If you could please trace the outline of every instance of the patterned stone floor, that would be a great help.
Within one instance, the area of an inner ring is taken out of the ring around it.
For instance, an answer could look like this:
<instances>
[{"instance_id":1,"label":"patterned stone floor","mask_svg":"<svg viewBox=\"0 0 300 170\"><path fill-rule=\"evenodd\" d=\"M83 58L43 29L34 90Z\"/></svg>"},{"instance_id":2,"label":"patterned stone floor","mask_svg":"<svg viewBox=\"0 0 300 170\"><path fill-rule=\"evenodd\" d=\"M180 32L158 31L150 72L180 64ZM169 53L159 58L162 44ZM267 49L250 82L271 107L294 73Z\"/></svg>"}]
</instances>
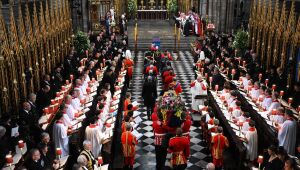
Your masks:
<instances>
[{"instance_id":1,"label":"patterned stone floor","mask_svg":"<svg viewBox=\"0 0 300 170\"><path fill-rule=\"evenodd\" d=\"M137 131L143 135L139 140L137 147L137 155L136 153L134 168L138 170L155 170L155 152L154 148L153 139L152 122L147 120L146 109L143 105L142 97L141 97L143 81L142 75L143 65L143 52L139 51L137 56L138 56L133 75L133 81L131 82L131 86L129 90L132 94L132 101L136 101L140 103L139 112L141 112L140 116L143 120L137 128ZM180 61L173 61L172 66L175 71L176 76L178 81L180 82L183 89L182 98L186 105L188 110L191 106L190 81L194 80L193 63L193 57L189 51L179 51ZM191 156L189 160L188 167L187 169L192 170L197 170L205 168L206 164L212 160L208 155L207 150L201 140L201 135L200 137L201 130L195 121L191 129L190 135L191 137ZM158 94L161 90L162 84L160 77L158 77ZM169 166L168 160L166 163L166 170ZM168 159L170 156L168 154Z\"/></svg>"}]
</instances>

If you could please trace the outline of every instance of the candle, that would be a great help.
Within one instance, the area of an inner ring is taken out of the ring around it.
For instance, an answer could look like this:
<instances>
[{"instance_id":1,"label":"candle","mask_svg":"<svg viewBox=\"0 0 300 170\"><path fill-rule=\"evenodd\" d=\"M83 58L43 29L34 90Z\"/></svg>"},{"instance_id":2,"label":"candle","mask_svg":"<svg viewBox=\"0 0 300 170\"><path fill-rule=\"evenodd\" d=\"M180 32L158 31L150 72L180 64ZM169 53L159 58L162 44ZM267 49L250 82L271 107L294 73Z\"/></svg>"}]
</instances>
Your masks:
<instances>
[{"instance_id":1,"label":"candle","mask_svg":"<svg viewBox=\"0 0 300 170\"><path fill-rule=\"evenodd\" d=\"M225 100L225 96L223 94L221 97L221 100Z\"/></svg>"},{"instance_id":2,"label":"candle","mask_svg":"<svg viewBox=\"0 0 300 170\"><path fill-rule=\"evenodd\" d=\"M283 97L284 93L284 91L280 91L280 96Z\"/></svg>"},{"instance_id":3,"label":"candle","mask_svg":"<svg viewBox=\"0 0 300 170\"><path fill-rule=\"evenodd\" d=\"M20 149L24 148L24 141L23 140L19 140L18 142L18 146Z\"/></svg>"},{"instance_id":4,"label":"candle","mask_svg":"<svg viewBox=\"0 0 300 170\"><path fill-rule=\"evenodd\" d=\"M56 92L56 97L60 97L60 92Z\"/></svg>"},{"instance_id":5,"label":"candle","mask_svg":"<svg viewBox=\"0 0 300 170\"><path fill-rule=\"evenodd\" d=\"M212 77L209 77L209 82L211 83L213 79Z\"/></svg>"},{"instance_id":6,"label":"candle","mask_svg":"<svg viewBox=\"0 0 300 170\"><path fill-rule=\"evenodd\" d=\"M277 114L277 110L276 109L272 109L272 115L276 115Z\"/></svg>"},{"instance_id":7,"label":"candle","mask_svg":"<svg viewBox=\"0 0 300 170\"><path fill-rule=\"evenodd\" d=\"M245 67L246 63L245 59L243 62L243 67Z\"/></svg>"},{"instance_id":8,"label":"candle","mask_svg":"<svg viewBox=\"0 0 300 170\"><path fill-rule=\"evenodd\" d=\"M274 83L272 86L272 90L275 91L276 89L276 85Z\"/></svg>"},{"instance_id":9,"label":"candle","mask_svg":"<svg viewBox=\"0 0 300 170\"><path fill-rule=\"evenodd\" d=\"M298 111L300 114L300 104L298 107Z\"/></svg>"},{"instance_id":10,"label":"candle","mask_svg":"<svg viewBox=\"0 0 300 170\"><path fill-rule=\"evenodd\" d=\"M51 105L54 105L55 104L55 100L53 99L51 99Z\"/></svg>"},{"instance_id":11,"label":"candle","mask_svg":"<svg viewBox=\"0 0 300 170\"><path fill-rule=\"evenodd\" d=\"M69 80L66 80L66 85L69 85Z\"/></svg>"},{"instance_id":12,"label":"candle","mask_svg":"<svg viewBox=\"0 0 300 170\"><path fill-rule=\"evenodd\" d=\"M88 52L89 54L88 50L84 51L86 52L86 56L88 56Z\"/></svg>"},{"instance_id":13,"label":"candle","mask_svg":"<svg viewBox=\"0 0 300 170\"><path fill-rule=\"evenodd\" d=\"M61 148L56 148L56 153L59 157L62 153L62 152Z\"/></svg>"},{"instance_id":14,"label":"candle","mask_svg":"<svg viewBox=\"0 0 300 170\"><path fill-rule=\"evenodd\" d=\"M218 91L219 85L215 85L215 91Z\"/></svg>"},{"instance_id":15,"label":"candle","mask_svg":"<svg viewBox=\"0 0 300 170\"><path fill-rule=\"evenodd\" d=\"M7 154L9 155L6 155L6 163L8 164L12 164L13 162L13 158L11 154Z\"/></svg>"},{"instance_id":16,"label":"candle","mask_svg":"<svg viewBox=\"0 0 300 170\"><path fill-rule=\"evenodd\" d=\"M47 106L45 109L44 107L44 112L45 114L49 114L49 108Z\"/></svg>"},{"instance_id":17,"label":"candle","mask_svg":"<svg viewBox=\"0 0 300 170\"><path fill-rule=\"evenodd\" d=\"M88 94L91 92L91 88L89 87L88 88L87 86L86 91Z\"/></svg>"},{"instance_id":18,"label":"candle","mask_svg":"<svg viewBox=\"0 0 300 170\"><path fill-rule=\"evenodd\" d=\"M260 165L261 164L263 163L263 156L259 155L257 161Z\"/></svg>"},{"instance_id":19,"label":"candle","mask_svg":"<svg viewBox=\"0 0 300 170\"><path fill-rule=\"evenodd\" d=\"M218 58L215 60L217 61L217 65L219 65L219 63L220 59Z\"/></svg>"},{"instance_id":20,"label":"candle","mask_svg":"<svg viewBox=\"0 0 300 170\"><path fill-rule=\"evenodd\" d=\"M228 111L231 113L233 112L233 107L229 107Z\"/></svg>"},{"instance_id":21,"label":"candle","mask_svg":"<svg viewBox=\"0 0 300 170\"><path fill-rule=\"evenodd\" d=\"M289 104L292 104L293 100L293 98L289 98L288 101Z\"/></svg>"},{"instance_id":22,"label":"candle","mask_svg":"<svg viewBox=\"0 0 300 170\"><path fill-rule=\"evenodd\" d=\"M242 127L244 122L240 120L239 122L238 120L238 126L241 127Z\"/></svg>"},{"instance_id":23,"label":"candle","mask_svg":"<svg viewBox=\"0 0 300 170\"><path fill-rule=\"evenodd\" d=\"M224 67L224 62L221 62L221 67Z\"/></svg>"},{"instance_id":24,"label":"candle","mask_svg":"<svg viewBox=\"0 0 300 170\"><path fill-rule=\"evenodd\" d=\"M98 164L101 165L103 164L103 160L101 156L99 156L98 159Z\"/></svg>"},{"instance_id":25,"label":"candle","mask_svg":"<svg viewBox=\"0 0 300 170\"><path fill-rule=\"evenodd\" d=\"M71 81L72 79L73 81L74 77L71 73L70 78Z\"/></svg>"},{"instance_id":26,"label":"candle","mask_svg":"<svg viewBox=\"0 0 300 170\"><path fill-rule=\"evenodd\" d=\"M265 83L267 87L268 86L269 80L270 79L265 79Z\"/></svg>"}]
</instances>

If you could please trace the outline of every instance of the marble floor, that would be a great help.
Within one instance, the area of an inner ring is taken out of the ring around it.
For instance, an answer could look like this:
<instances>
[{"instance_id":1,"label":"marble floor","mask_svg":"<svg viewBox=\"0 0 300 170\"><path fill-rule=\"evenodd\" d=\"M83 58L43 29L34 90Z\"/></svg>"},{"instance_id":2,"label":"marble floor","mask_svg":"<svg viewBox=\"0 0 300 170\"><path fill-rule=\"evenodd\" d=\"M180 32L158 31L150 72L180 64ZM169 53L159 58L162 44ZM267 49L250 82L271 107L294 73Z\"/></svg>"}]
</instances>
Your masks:
<instances>
[{"instance_id":1,"label":"marble floor","mask_svg":"<svg viewBox=\"0 0 300 170\"><path fill-rule=\"evenodd\" d=\"M141 170L155 170L155 150L154 146L153 141L152 121L147 120L146 109L143 105L142 97L141 97L143 81L142 73L144 61L143 51L139 51L137 55L137 59L134 68L133 79L129 90L132 94L132 101L136 101L140 103L139 111L141 114L142 121L137 128L138 132L144 135L139 139L139 142L136 148L137 152L135 159L134 169ZM177 79L181 84L183 91L181 95L182 98L186 104L187 109L190 109L191 105L190 82L194 80L193 63L193 57L189 51L179 51L180 60L176 61L172 61L172 66L175 72ZM205 168L206 164L211 161L211 157L210 157L206 147L201 138L201 130L197 122L193 122L190 133L191 139L190 151L191 149L191 156L189 160L187 169L192 170L197 170ZM158 79L158 94L161 90L162 84L160 76ZM169 163L167 159L166 165L166 169L169 169ZM167 158L171 156L168 154Z\"/></svg>"}]
</instances>

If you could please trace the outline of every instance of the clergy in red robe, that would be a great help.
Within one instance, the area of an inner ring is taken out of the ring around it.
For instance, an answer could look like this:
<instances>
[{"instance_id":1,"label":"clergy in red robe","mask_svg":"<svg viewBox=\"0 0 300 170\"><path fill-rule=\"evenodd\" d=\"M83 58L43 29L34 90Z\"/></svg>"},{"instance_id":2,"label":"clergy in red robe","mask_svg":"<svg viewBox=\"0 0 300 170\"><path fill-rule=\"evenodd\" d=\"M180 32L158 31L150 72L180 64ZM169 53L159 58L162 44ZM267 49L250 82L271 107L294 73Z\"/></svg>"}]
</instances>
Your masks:
<instances>
[{"instance_id":1,"label":"clergy in red robe","mask_svg":"<svg viewBox=\"0 0 300 170\"><path fill-rule=\"evenodd\" d=\"M123 149L124 161L124 165L123 169L133 169L135 153L135 146L136 146L138 142L137 142L136 138L131 132L132 127L130 123L126 123L126 131L122 133L121 137L121 141Z\"/></svg>"},{"instance_id":2,"label":"clergy in red robe","mask_svg":"<svg viewBox=\"0 0 300 170\"><path fill-rule=\"evenodd\" d=\"M183 136L182 135L182 130L181 128L177 128L176 131L176 136L170 139L168 151L172 153L171 160L171 167L172 165L173 169L184 170L187 166L188 159L190 155L190 142L188 138Z\"/></svg>"},{"instance_id":3,"label":"clergy in red robe","mask_svg":"<svg viewBox=\"0 0 300 170\"><path fill-rule=\"evenodd\" d=\"M147 67L145 72L147 73L145 74L149 74L149 71L152 70L154 75L158 75L158 71L157 67L151 64L151 65Z\"/></svg>"},{"instance_id":4,"label":"clergy in red robe","mask_svg":"<svg viewBox=\"0 0 300 170\"><path fill-rule=\"evenodd\" d=\"M217 132L218 130L218 134L212 137L211 144L212 142L212 153L213 161L214 165L218 168L221 168L223 165L223 152L225 148L229 147L229 143L227 138L222 134L223 130L223 128L222 127L218 127Z\"/></svg>"},{"instance_id":5,"label":"clergy in red robe","mask_svg":"<svg viewBox=\"0 0 300 170\"><path fill-rule=\"evenodd\" d=\"M127 72L127 74L130 80L132 78L133 70L134 62L128 57L126 58L125 58L123 62L124 62L124 65Z\"/></svg>"}]
</instances>

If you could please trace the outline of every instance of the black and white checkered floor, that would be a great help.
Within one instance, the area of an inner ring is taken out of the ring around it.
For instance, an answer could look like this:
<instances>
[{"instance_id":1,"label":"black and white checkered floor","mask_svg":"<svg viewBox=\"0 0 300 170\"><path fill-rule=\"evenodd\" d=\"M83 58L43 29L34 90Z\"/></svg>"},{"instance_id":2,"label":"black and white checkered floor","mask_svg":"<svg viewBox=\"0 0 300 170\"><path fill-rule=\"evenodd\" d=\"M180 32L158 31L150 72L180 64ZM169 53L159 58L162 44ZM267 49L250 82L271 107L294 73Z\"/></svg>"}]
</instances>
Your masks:
<instances>
[{"instance_id":1,"label":"black and white checkered floor","mask_svg":"<svg viewBox=\"0 0 300 170\"><path fill-rule=\"evenodd\" d=\"M129 91L132 95L132 101L136 101L141 104L138 111L142 113L141 114L142 121L137 128L137 131L143 135L139 140L139 142L136 148L137 152L135 159L134 169L143 170L155 170L155 150L154 146L153 141L152 121L147 120L146 109L143 105L143 101L141 96L142 90L143 80L142 75L144 58L141 50L138 55L137 61L135 64L133 76L133 81L131 81L131 85ZM190 109L191 105L190 82L194 80L193 63L193 57L189 51L179 51L180 61L173 61L172 66L175 72L177 79L181 84L183 90L182 94L182 98L186 103L187 109ZM209 155L205 146L201 140L201 130L198 125L196 127L195 122L191 129L190 133L191 139L191 144L190 148L191 152L191 156L189 160L187 169L192 170L197 170L205 168L206 164L212 160L208 155ZM161 90L162 84L160 77L158 77L158 94ZM166 164L166 169L168 169L169 165L168 159L167 159ZM170 158L169 153L167 158L168 158Z\"/></svg>"}]
</instances>

